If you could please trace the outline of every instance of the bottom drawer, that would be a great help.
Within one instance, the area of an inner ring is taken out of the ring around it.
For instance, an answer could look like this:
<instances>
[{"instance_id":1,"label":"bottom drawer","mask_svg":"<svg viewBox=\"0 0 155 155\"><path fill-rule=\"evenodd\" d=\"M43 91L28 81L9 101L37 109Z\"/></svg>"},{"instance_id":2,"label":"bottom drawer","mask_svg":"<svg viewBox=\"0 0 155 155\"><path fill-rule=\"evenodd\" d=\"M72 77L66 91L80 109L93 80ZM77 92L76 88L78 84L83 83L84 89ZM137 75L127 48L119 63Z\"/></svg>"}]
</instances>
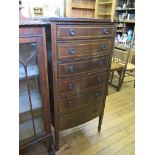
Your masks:
<instances>
[{"instance_id":1,"label":"bottom drawer","mask_svg":"<svg viewBox=\"0 0 155 155\"><path fill-rule=\"evenodd\" d=\"M98 116L99 116L100 113L102 108L102 104L98 104L98 105L93 106L86 109L83 109L83 110L68 114L61 115L59 116L60 130L62 130L66 129L71 128L84 123L91 120L92 119Z\"/></svg>"}]
</instances>

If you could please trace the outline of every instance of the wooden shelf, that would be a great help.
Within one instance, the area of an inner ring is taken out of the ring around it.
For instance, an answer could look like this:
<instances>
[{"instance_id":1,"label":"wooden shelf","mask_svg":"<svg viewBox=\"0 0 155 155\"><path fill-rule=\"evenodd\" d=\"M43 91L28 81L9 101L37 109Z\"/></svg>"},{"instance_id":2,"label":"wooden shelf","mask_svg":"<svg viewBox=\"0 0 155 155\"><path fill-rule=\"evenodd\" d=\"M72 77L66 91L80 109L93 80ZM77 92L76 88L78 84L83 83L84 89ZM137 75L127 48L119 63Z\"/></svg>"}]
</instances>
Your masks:
<instances>
[{"instance_id":1,"label":"wooden shelf","mask_svg":"<svg viewBox=\"0 0 155 155\"><path fill-rule=\"evenodd\" d=\"M121 9L117 9L115 10L120 11L123 10L121 11L130 10L135 10L135 8L123 8Z\"/></svg>"},{"instance_id":2,"label":"wooden shelf","mask_svg":"<svg viewBox=\"0 0 155 155\"><path fill-rule=\"evenodd\" d=\"M135 8L126 8L126 10L135 10Z\"/></svg>"},{"instance_id":3,"label":"wooden shelf","mask_svg":"<svg viewBox=\"0 0 155 155\"><path fill-rule=\"evenodd\" d=\"M106 15L107 16L112 14L110 13L98 13L99 16L104 15L102 16Z\"/></svg>"},{"instance_id":4,"label":"wooden shelf","mask_svg":"<svg viewBox=\"0 0 155 155\"><path fill-rule=\"evenodd\" d=\"M120 32L123 33L123 30L116 30L116 32Z\"/></svg>"},{"instance_id":5,"label":"wooden shelf","mask_svg":"<svg viewBox=\"0 0 155 155\"><path fill-rule=\"evenodd\" d=\"M112 1L108 2L103 2L97 3L100 5L105 5L112 4Z\"/></svg>"},{"instance_id":6,"label":"wooden shelf","mask_svg":"<svg viewBox=\"0 0 155 155\"><path fill-rule=\"evenodd\" d=\"M135 21L133 20L118 20L119 22L130 23L135 23Z\"/></svg>"},{"instance_id":7,"label":"wooden shelf","mask_svg":"<svg viewBox=\"0 0 155 155\"><path fill-rule=\"evenodd\" d=\"M122 8L122 7L119 8L115 7L115 17L118 27L117 25L116 33L119 34L119 32L122 37L123 35L128 33L128 30L132 30L133 32L132 37L131 44L130 46L132 47L125 47L121 44L114 45L116 46L114 47L122 50L129 50L127 49L133 47L135 38L134 32L135 34L135 17L134 19L135 13L135 9L134 2L135 0L131 3L128 2L130 2L130 0L123 1L121 0L117 0L117 7L119 4L122 5L123 6L124 4L128 4L129 3L130 5L126 5L126 8ZM132 14L131 16L128 14ZM121 2L121 4L119 3Z\"/></svg>"},{"instance_id":8,"label":"wooden shelf","mask_svg":"<svg viewBox=\"0 0 155 155\"><path fill-rule=\"evenodd\" d=\"M127 48L122 46L123 45L115 45L115 48L125 51L127 50Z\"/></svg>"},{"instance_id":9,"label":"wooden shelf","mask_svg":"<svg viewBox=\"0 0 155 155\"><path fill-rule=\"evenodd\" d=\"M125 26L118 26L117 24L117 27L121 27L121 28Z\"/></svg>"},{"instance_id":10,"label":"wooden shelf","mask_svg":"<svg viewBox=\"0 0 155 155\"><path fill-rule=\"evenodd\" d=\"M77 18L94 18L95 10L95 4L96 0L66 0L66 6L65 15L66 17Z\"/></svg>"},{"instance_id":11,"label":"wooden shelf","mask_svg":"<svg viewBox=\"0 0 155 155\"><path fill-rule=\"evenodd\" d=\"M114 0L104 1L106 0L101 1L97 0L99 1L96 1L95 8L95 18L103 18L107 19L105 18L110 19L114 19L114 15L116 3L116 1Z\"/></svg>"},{"instance_id":12,"label":"wooden shelf","mask_svg":"<svg viewBox=\"0 0 155 155\"><path fill-rule=\"evenodd\" d=\"M80 9L91 10L95 10L95 8L83 7L78 7L72 6L73 9Z\"/></svg>"}]
</instances>

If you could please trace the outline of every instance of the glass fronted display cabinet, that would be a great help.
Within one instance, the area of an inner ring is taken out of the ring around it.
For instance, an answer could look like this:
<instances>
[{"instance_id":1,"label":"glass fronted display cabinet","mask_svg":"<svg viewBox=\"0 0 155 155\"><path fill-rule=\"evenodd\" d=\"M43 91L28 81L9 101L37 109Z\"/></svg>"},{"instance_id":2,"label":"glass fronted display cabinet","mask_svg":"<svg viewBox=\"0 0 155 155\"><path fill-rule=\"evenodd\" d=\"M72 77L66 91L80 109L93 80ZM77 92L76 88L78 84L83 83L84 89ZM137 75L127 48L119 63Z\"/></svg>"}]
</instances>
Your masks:
<instances>
[{"instance_id":1,"label":"glass fronted display cabinet","mask_svg":"<svg viewBox=\"0 0 155 155\"><path fill-rule=\"evenodd\" d=\"M45 30L44 26L36 26L24 25L20 25L19 44L19 136L20 150L35 143L43 140L49 142L49 153L52 153L52 148L53 140L51 132L50 105L49 100L48 86L47 59L46 47L45 36Z\"/></svg>"}]
</instances>

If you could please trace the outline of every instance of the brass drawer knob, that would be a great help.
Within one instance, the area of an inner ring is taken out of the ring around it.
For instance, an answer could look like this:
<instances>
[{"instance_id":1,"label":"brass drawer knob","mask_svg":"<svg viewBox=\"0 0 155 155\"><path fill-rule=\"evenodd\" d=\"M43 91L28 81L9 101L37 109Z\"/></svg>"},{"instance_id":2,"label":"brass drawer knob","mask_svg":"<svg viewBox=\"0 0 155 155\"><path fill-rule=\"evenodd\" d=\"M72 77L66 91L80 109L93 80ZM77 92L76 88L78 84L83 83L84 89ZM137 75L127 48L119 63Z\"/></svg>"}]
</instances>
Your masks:
<instances>
[{"instance_id":1,"label":"brass drawer knob","mask_svg":"<svg viewBox=\"0 0 155 155\"><path fill-rule=\"evenodd\" d=\"M102 50L105 50L106 49L106 45L104 44L102 44L101 47Z\"/></svg>"},{"instance_id":2,"label":"brass drawer knob","mask_svg":"<svg viewBox=\"0 0 155 155\"><path fill-rule=\"evenodd\" d=\"M110 33L109 29L105 28L103 31L104 34L107 35Z\"/></svg>"},{"instance_id":3,"label":"brass drawer knob","mask_svg":"<svg viewBox=\"0 0 155 155\"><path fill-rule=\"evenodd\" d=\"M71 66L69 66L68 69L68 71L72 73L75 72L75 67Z\"/></svg>"},{"instance_id":4,"label":"brass drawer knob","mask_svg":"<svg viewBox=\"0 0 155 155\"><path fill-rule=\"evenodd\" d=\"M71 90L73 89L73 84L71 83L68 84L68 89Z\"/></svg>"},{"instance_id":5,"label":"brass drawer knob","mask_svg":"<svg viewBox=\"0 0 155 155\"><path fill-rule=\"evenodd\" d=\"M103 60L101 60L97 63L101 66L105 65L104 64Z\"/></svg>"},{"instance_id":6,"label":"brass drawer knob","mask_svg":"<svg viewBox=\"0 0 155 155\"><path fill-rule=\"evenodd\" d=\"M68 50L68 52L71 56L72 55L76 54L76 50L72 48Z\"/></svg>"},{"instance_id":7,"label":"brass drawer knob","mask_svg":"<svg viewBox=\"0 0 155 155\"><path fill-rule=\"evenodd\" d=\"M72 107L73 106L73 102L71 101L68 102L69 107Z\"/></svg>"},{"instance_id":8,"label":"brass drawer knob","mask_svg":"<svg viewBox=\"0 0 155 155\"><path fill-rule=\"evenodd\" d=\"M69 34L71 36L75 36L75 30L74 29L70 29Z\"/></svg>"},{"instance_id":9,"label":"brass drawer knob","mask_svg":"<svg viewBox=\"0 0 155 155\"><path fill-rule=\"evenodd\" d=\"M102 82L102 78L101 77L97 77L96 81L97 79L97 83L101 83Z\"/></svg>"},{"instance_id":10,"label":"brass drawer knob","mask_svg":"<svg viewBox=\"0 0 155 155\"><path fill-rule=\"evenodd\" d=\"M101 94L100 93L96 93L95 96L96 98L100 96Z\"/></svg>"}]
</instances>

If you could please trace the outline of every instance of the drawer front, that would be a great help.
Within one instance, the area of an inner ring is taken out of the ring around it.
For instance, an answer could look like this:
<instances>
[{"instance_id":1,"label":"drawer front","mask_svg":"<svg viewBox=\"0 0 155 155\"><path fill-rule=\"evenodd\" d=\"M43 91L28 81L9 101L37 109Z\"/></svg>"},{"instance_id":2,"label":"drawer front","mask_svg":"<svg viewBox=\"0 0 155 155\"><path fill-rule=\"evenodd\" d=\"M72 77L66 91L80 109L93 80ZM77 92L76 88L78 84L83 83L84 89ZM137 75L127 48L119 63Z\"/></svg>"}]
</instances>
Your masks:
<instances>
[{"instance_id":1,"label":"drawer front","mask_svg":"<svg viewBox=\"0 0 155 155\"><path fill-rule=\"evenodd\" d=\"M110 52L111 44L112 44L112 40L110 39L101 39L103 40L93 41L77 41L73 42L59 43L57 44L58 58L59 60L64 59L73 59L87 57L101 55L105 54Z\"/></svg>"},{"instance_id":2,"label":"drawer front","mask_svg":"<svg viewBox=\"0 0 155 155\"><path fill-rule=\"evenodd\" d=\"M76 62L78 61L74 62L69 62L61 64L58 64L59 73L59 77L63 77L67 76L76 75L83 73L94 72L99 71L97 70L102 69L102 71L107 69L108 68L108 64L109 56L105 56L103 57L90 59L88 60L83 60Z\"/></svg>"},{"instance_id":3,"label":"drawer front","mask_svg":"<svg viewBox=\"0 0 155 155\"><path fill-rule=\"evenodd\" d=\"M70 112L78 110L91 106L101 103L102 104L104 96L104 87L101 87L101 88L93 90L93 91L88 92L85 94L76 96L71 98L61 99L60 98L59 107L59 112Z\"/></svg>"},{"instance_id":4,"label":"drawer front","mask_svg":"<svg viewBox=\"0 0 155 155\"><path fill-rule=\"evenodd\" d=\"M102 106L102 104L97 104L99 105L92 106L86 109L83 109L83 110L68 114L67 116L67 114L61 115L59 117L60 129L62 130L76 126L91 120L92 119L96 117L100 114Z\"/></svg>"},{"instance_id":5,"label":"drawer front","mask_svg":"<svg viewBox=\"0 0 155 155\"><path fill-rule=\"evenodd\" d=\"M72 25L58 25L57 28L57 36L58 40L75 39L88 39L93 38L98 39L96 38L112 37L114 33L114 26L110 25L101 25L97 26L93 25L78 25L80 26L74 25L76 26Z\"/></svg>"},{"instance_id":6,"label":"drawer front","mask_svg":"<svg viewBox=\"0 0 155 155\"><path fill-rule=\"evenodd\" d=\"M105 81L107 73L108 72L102 72L104 73L97 74L90 76L80 78L64 79L59 79L59 90L60 96L64 96L66 97L72 95L77 95L88 91L89 89L94 88L98 88L100 86L104 86Z\"/></svg>"}]
</instances>

